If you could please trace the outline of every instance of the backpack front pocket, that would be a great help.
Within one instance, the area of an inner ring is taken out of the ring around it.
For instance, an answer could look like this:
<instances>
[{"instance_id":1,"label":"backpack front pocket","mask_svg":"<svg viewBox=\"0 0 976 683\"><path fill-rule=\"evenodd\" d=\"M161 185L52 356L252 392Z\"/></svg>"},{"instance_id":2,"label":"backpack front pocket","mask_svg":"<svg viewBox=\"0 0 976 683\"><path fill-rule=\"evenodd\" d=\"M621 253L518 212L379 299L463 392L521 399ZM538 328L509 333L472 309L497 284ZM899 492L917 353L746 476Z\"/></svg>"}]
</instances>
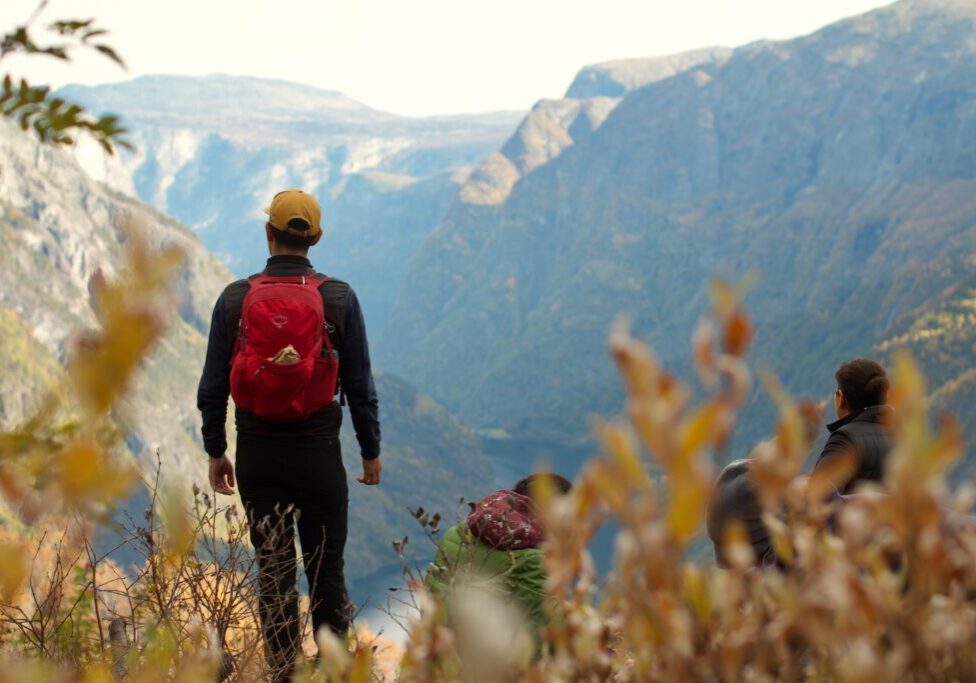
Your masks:
<instances>
[{"instance_id":1,"label":"backpack front pocket","mask_svg":"<svg viewBox=\"0 0 976 683\"><path fill-rule=\"evenodd\" d=\"M245 351L235 361L231 374L232 393L239 408L265 420L277 422L297 421L303 418L307 391L312 390L311 384L315 370L315 358L307 358L292 364L282 365Z\"/></svg>"}]
</instances>

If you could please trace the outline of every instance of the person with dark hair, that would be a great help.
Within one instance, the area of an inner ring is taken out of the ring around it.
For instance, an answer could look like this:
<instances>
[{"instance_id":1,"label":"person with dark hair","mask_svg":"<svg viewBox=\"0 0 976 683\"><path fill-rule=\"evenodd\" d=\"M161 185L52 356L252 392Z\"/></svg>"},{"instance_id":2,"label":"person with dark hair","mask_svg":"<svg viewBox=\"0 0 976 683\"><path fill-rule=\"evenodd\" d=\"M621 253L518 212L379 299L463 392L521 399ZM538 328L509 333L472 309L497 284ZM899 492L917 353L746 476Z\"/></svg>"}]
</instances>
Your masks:
<instances>
[{"instance_id":1,"label":"person with dark hair","mask_svg":"<svg viewBox=\"0 0 976 683\"><path fill-rule=\"evenodd\" d=\"M259 612L273 681L289 679L301 646L294 539L297 526L310 593L310 610L314 630L325 627L344 637L352 616L343 573L347 527L348 487L339 443L343 399L347 401L362 456L363 475L356 480L365 485L379 485L381 469L378 408L363 317L356 295L347 283L316 272L306 254L321 239L321 210L314 196L293 188L274 195L264 228L270 257L263 272L227 285L214 306L206 358L198 391L204 446L210 458L209 479L215 492L232 496L236 476L257 555ZM236 469L228 458L225 425L228 395L234 397L237 434Z\"/></svg>"},{"instance_id":2,"label":"person with dark hair","mask_svg":"<svg viewBox=\"0 0 976 683\"><path fill-rule=\"evenodd\" d=\"M848 495L862 482L883 482L886 461L892 446L891 426L893 411L886 405L889 383L885 368L875 361L866 359L855 359L842 363L835 373L834 407L838 419L827 426L830 435L814 467L830 476L838 493Z\"/></svg>"},{"instance_id":3,"label":"person with dark hair","mask_svg":"<svg viewBox=\"0 0 976 683\"><path fill-rule=\"evenodd\" d=\"M558 495L566 495L572 488L572 483L567 479L560 475L552 473L535 473L524 478L518 481L512 489L516 493L522 496L532 497L534 489L538 485L542 485L549 486L552 492Z\"/></svg>"},{"instance_id":4,"label":"person with dark hair","mask_svg":"<svg viewBox=\"0 0 976 683\"><path fill-rule=\"evenodd\" d=\"M517 606L529 625L537 630L548 623L544 602L546 576L543 564L544 529L538 515L535 500L544 486L552 495L566 495L573 485L559 474L532 474L516 483L512 488L496 491L475 504L464 522L449 528L439 542L434 562L427 570L424 583L432 595L444 597L454 584L474 581L493 584Z\"/></svg>"}]
</instances>

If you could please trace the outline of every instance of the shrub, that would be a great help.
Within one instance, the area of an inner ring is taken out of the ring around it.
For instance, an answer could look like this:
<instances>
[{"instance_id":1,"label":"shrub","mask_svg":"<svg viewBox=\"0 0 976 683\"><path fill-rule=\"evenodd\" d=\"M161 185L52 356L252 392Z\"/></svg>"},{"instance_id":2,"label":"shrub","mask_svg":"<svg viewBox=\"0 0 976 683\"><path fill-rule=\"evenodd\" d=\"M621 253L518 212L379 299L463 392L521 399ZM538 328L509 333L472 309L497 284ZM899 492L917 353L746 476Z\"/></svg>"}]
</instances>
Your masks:
<instances>
[{"instance_id":1,"label":"shrub","mask_svg":"<svg viewBox=\"0 0 976 683\"><path fill-rule=\"evenodd\" d=\"M907 355L895 361L891 401L897 416L896 439L882 495L864 495L838 509L826 495L828 478L802 475L820 418L818 406L792 401L769 374L761 382L780 408L772 436L753 450L751 470L781 569L756 570L743 528L732 526L726 540L730 569L687 559L701 529L717 467L722 464L737 415L751 395L752 376L744 360L752 332L737 289L715 284L713 310L699 325L691 349L706 396L693 404L692 390L661 367L650 350L617 328L609 343L628 391L626 418L595 425L604 454L588 464L570 494L558 498L539 491L548 538L546 563L552 614L537 658L495 636L522 628L478 595L468 604L470 619L447 623L446 608L426 595L418 580L412 586L418 609L397 677L403 681L490 680L749 681L794 680L975 680L976 654L970 644L976 632L976 526L968 515L976 496L970 487L950 495L944 476L962 453L962 439L952 418L929 424L923 379ZM76 401L59 406L55 398L22 428L0 436L0 480L5 498L20 514L5 525L0 544L0 622L7 680L102 680L123 674L133 681L212 681L221 673L252 681L265 675L255 614L253 558L245 544L245 522L198 489L188 509L177 495L155 495L143 521L131 521L121 542L142 550L135 574L98 555L88 540L91 520L128 494L136 475L121 478L111 408L164 326L157 300L180 256L175 252L154 256L134 234L129 241L129 267L119 283L95 282L93 290L101 328L80 337L69 363ZM320 633L318 668L299 671L298 679L375 680L373 640L354 637L349 645ZM617 525L615 571L601 584L586 548L598 528L610 519ZM431 518L418 511L415 515L430 534Z\"/></svg>"},{"instance_id":2,"label":"shrub","mask_svg":"<svg viewBox=\"0 0 976 683\"><path fill-rule=\"evenodd\" d=\"M865 495L837 510L825 501L825 479L801 474L820 418L817 406L791 401L769 375L762 380L780 408L773 435L751 453L753 473L782 570L757 570L743 528L732 527L728 541L733 566L727 570L687 559L690 544L701 529L716 469L738 412L749 396L750 374L743 360L752 333L735 289L716 284L713 313L701 323L692 348L698 372L709 393L699 405L691 405L691 390L659 366L651 351L618 329L612 334L610 346L628 390L627 419L595 426L605 454L590 463L569 496L552 499L543 512L548 529L548 590L561 601L539 660L509 675L510 680L727 681L819 680L870 681L974 680L976 656L970 644L976 631L976 528L966 514L975 500L971 488L949 497L944 483L946 471L963 452L955 421L944 417L933 432L926 414L925 387L912 360L900 356L895 365L892 403L898 416L897 441L885 483L886 495ZM430 603L413 627L402 672L406 681L479 679L458 654L457 637L436 605ZM607 517L617 523L615 570L601 592L586 546Z\"/></svg>"}]
</instances>

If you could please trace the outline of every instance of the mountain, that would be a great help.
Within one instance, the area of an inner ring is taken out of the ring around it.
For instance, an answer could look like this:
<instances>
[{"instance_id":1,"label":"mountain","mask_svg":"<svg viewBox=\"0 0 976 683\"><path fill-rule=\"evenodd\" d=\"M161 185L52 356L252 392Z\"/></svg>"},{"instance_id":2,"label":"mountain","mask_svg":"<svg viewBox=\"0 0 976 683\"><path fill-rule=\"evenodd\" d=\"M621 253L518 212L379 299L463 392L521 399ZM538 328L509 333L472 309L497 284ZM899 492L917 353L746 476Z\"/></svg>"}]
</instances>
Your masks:
<instances>
[{"instance_id":1,"label":"mountain","mask_svg":"<svg viewBox=\"0 0 976 683\"><path fill-rule=\"evenodd\" d=\"M0 356L4 373L0 377L0 419L5 426L19 424L33 415L35 410L40 407L40 400L66 378L63 368L50 350L39 343L24 320L12 309L0 308Z\"/></svg>"},{"instance_id":2,"label":"mountain","mask_svg":"<svg viewBox=\"0 0 976 683\"><path fill-rule=\"evenodd\" d=\"M347 578L352 592L360 601L371 592L367 589L374 580L384 582L399 573L400 565L392 548L392 541L408 536L415 541L406 556L424 564L433 558L433 548L418 542L424 533L408 512L420 506L431 512L438 512L451 524L460 510L459 499L478 500L495 488L491 462L485 456L479 439L474 432L430 398L396 377L380 373L376 377L383 433L383 463L382 484L377 487L366 487L352 480L363 473L359 452L349 420L343 431L343 452L350 483L350 529L346 552Z\"/></svg>"},{"instance_id":3,"label":"mountain","mask_svg":"<svg viewBox=\"0 0 976 683\"><path fill-rule=\"evenodd\" d=\"M92 146L79 148L78 158L92 175L182 221L239 277L260 270L267 254L263 236L264 208L277 190L295 186L314 192L322 204L325 235L316 266L323 271L358 285L366 317L377 330L383 323L402 284L409 258L439 222L469 169L509 135L522 114L500 113L414 118L380 112L338 93L278 80L216 75L204 77L146 76L118 84L64 87L59 92L96 110L117 112L132 130L136 151L108 159Z\"/></svg>"},{"instance_id":4,"label":"mountain","mask_svg":"<svg viewBox=\"0 0 976 683\"><path fill-rule=\"evenodd\" d=\"M592 65L583 68L576 76L566 93L566 98L583 99L597 97L622 97L632 90L705 64L721 64L733 55L733 50L717 46L661 57L621 59Z\"/></svg>"},{"instance_id":5,"label":"mountain","mask_svg":"<svg viewBox=\"0 0 976 683\"><path fill-rule=\"evenodd\" d=\"M179 311L165 337L145 362L140 376L118 415L126 431L125 445L147 472L153 471L158 450L164 479L189 487L187 481L206 482L207 457L201 447L195 397L213 303L224 286L234 278L190 231L176 221L88 177L68 153L41 145L8 122L0 119L0 234L5 249L0 250L0 429L13 426L31 414L46 390L62 380L67 341L74 332L96 324L87 293L90 279L97 269L114 273L123 253L123 236L114 226L126 216L143 223L152 244L178 244L188 256L174 287ZM405 508L418 505L452 514L460 496L476 497L493 486L492 470L477 436L429 398L393 375L377 377L384 437L384 484L367 489L352 481L348 567L351 582L398 564L390 542L417 528ZM348 418L344 436L346 466L351 478L362 471L359 454ZM135 495L129 506L142 505L146 497Z\"/></svg>"},{"instance_id":6,"label":"mountain","mask_svg":"<svg viewBox=\"0 0 976 683\"><path fill-rule=\"evenodd\" d=\"M519 133L488 160L496 175L474 173L468 182L508 176L490 192L462 192L415 260L379 348L383 365L424 388L472 425L505 431L520 438L575 442L586 439L590 412L617 412L623 395L604 349L608 329L621 312L630 316L635 333L649 341L665 363L690 380L689 343L694 324L707 305L707 283L715 274L737 279L752 272L759 280L746 302L758 325L753 357L772 369L794 393L821 397L833 390L833 370L844 358L882 353L881 345L896 334L898 322L973 273L976 230L976 6L969 0L906 0L791 41L758 43L702 59L673 60L670 74L627 92L599 124L563 139L557 129L539 149L559 149L540 162L522 166L504 150L519 145ZM760 396L741 424L736 444L739 449L768 430L771 406ZM602 96L614 90L583 88L601 79L580 74L570 93Z\"/></svg>"},{"instance_id":7,"label":"mountain","mask_svg":"<svg viewBox=\"0 0 976 683\"><path fill-rule=\"evenodd\" d=\"M666 57L625 59L588 66L581 70L562 99L539 101L520 123L514 133L497 152L492 153L476 168L460 189L458 197L462 205L497 205L506 200L515 184L524 176L555 159L565 150L600 127L623 96L632 90L669 77L680 71L704 64L722 64L733 52L727 48L715 47Z\"/></svg>"},{"instance_id":8,"label":"mountain","mask_svg":"<svg viewBox=\"0 0 976 683\"><path fill-rule=\"evenodd\" d=\"M937 416L949 411L956 415L967 429L969 450L973 451L976 422L976 254L970 254L970 272L958 282L900 318L891 337L879 345L879 350L887 355L902 350L908 350L925 370L931 401L931 410ZM976 459L968 458L956 474L957 478L973 476L976 472Z\"/></svg>"},{"instance_id":9,"label":"mountain","mask_svg":"<svg viewBox=\"0 0 976 683\"><path fill-rule=\"evenodd\" d=\"M73 332L96 325L89 298L89 280L98 269L111 276L121 264L124 236L115 226L122 220L143 224L153 245L176 244L184 250L187 259L176 286L179 315L145 367L145 376L126 403L124 414L139 417L129 424L129 443L134 455L148 457L158 447L170 460L169 472L203 472L193 388L197 380L212 303L231 276L204 248L197 239L177 222L90 180L66 153L41 145L5 121L0 123L0 228L4 245L0 275L0 308L6 331L2 351L4 402L1 418L6 427L29 412L38 395L37 391L61 376L60 365L65 359L67 341ZM20 391L8 385L16 382Z\"/></svg>"}]
</instances>

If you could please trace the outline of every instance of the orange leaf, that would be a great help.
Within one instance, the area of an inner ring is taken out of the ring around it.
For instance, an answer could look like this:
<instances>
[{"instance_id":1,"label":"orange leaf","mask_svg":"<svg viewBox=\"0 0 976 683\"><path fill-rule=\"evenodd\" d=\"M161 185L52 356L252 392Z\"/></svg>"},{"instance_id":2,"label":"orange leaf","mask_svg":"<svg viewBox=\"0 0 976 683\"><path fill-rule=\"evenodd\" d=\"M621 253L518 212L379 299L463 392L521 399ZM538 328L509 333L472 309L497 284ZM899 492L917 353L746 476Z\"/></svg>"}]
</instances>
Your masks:
<instances>
[{"instance_id":1,"label":"orange leaf","mask_svg":"<svg viewBox=\"0 0 976 683\"><path fill-rule=\"evenodd\" d=\"M726 320L724 324L722 337L723 347L728 354L736 356L744 355L750 344L753 332L751 324L743 310L737 307Z\"/></svg>"},{"instance_id":2,"label":"orange leaf","mask_svg":"<svg viewBox=\"0 0 976 683\"><path fill-rule=\"evenodd\" d=\"M27 546L19 541L1 541L0 546L0 595L7 604L14 600L26 581L27 575Z\"/></svg>"}]
</instances>

